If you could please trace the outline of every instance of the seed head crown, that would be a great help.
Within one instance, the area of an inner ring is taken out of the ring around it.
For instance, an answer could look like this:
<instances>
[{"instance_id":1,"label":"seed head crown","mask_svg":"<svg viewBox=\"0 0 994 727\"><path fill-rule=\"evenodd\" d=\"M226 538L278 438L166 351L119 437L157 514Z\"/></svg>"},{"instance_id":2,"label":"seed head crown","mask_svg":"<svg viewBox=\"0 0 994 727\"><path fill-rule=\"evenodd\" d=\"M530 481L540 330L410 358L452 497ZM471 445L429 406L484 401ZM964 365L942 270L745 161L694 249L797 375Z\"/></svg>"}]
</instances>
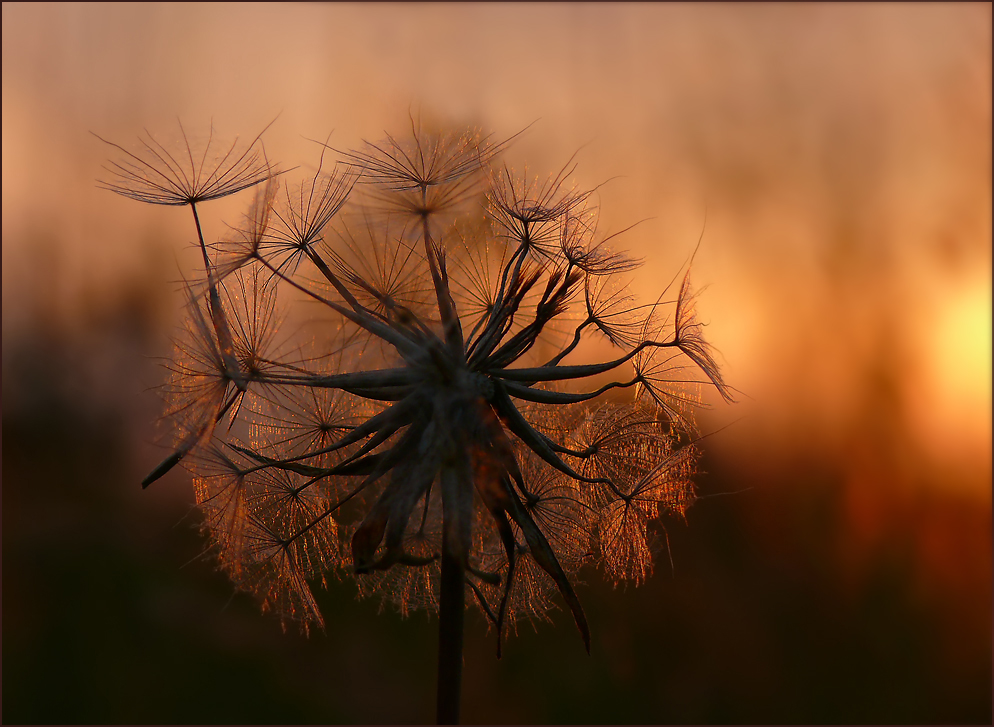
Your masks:
<instances>
[{"instance_id":1,"label":"seed head crown","mask_svg":"<svg viewBox=\"0 0 994 727\"><path fill-rule=\"evenodd\" d=\"M584 564L600 564L612 579L642 581L651 570L652 524L663 512L682 516L694 498L693 395L687 393L686 380L704 381L731 398L691 308L694 298L686 275L673 300L638 307L617 279L639 263L611 249L597 228L591 192L571 188L572 162L545 184L524 182L496 159L504 147L474 133L451 135L428 132L413 120L409 139L388 138L347 153L332 173L324 171L325 143L316 175L281 194L279 176L253 143L245 150L230 149L213 166L191 151L171 152L152 138L109 168L117 175L104 187L139 201L192 207L205 263L204 282L187 284L187 318L169 365L165 414L173 429L171 454L146 480L146 485L182 460L194 473L197 500L220 561L235 582L284 618L323 625L310 583L341 573L356 574L363 594L379 594L406 610L438 607L441 560L456 563L480 608L501 635L517 618L544 617L556 592L564 599L589 649L589 631L571 580ZM257 190L243 229L208 246L200 229L199 204L250 187ZM618 354L604 361L581 363L570 357L589 336L605 336ZM308 310L308 337L286 337L287 302Z\"/></svg>"}]
</instances>

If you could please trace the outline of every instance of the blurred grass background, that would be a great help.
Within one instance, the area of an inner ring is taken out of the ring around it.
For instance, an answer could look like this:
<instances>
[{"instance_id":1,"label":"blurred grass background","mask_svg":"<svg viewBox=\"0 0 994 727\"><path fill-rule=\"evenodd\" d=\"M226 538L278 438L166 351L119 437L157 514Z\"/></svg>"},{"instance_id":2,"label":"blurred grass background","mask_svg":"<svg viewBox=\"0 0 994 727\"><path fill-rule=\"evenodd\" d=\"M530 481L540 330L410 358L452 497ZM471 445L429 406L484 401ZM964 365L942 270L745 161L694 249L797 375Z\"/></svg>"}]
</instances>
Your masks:
<instances>
[{"instance_id":1,"label":"blurred grass background","mask_svg":"<svg viewBox=\"0 0 994 727\"><path fill-rule=\"evenodd\" d=\"M435 623L358 602L348 581L320 594L329 628L307 639L282 630L204 561L188 481L177 472L143 492L137 484L161 455L154 445L158 368L178 312L177 269L191 269L189 220L174 210L143 207L93 188L107 150L88 131L126 142L145 126L154 131L214 121L222 133L249 135L282 111L266 149L289 164L314 163L311 139L329 132L343 148L402 125L409 103L451 123L476 122L504 137L540 119L508 155L533 173L553 172L581 145L579 183L590 186L620 173L600 194L605 231L654 215L623 242L648 263L633 285L650 298L655 280L669 279L705 232L693 269L708 330L745 401L702 418L706 432L737 422L708 439L698 502L685 523L664 522L675 566L671 572L662 538L655 576L640 588L613 589L591 571L579 589L594 635L588 659L566 613L510 639L501 662L480 618L469 620L463 709L465 722L991 723L991 11L989 5L764 6L598 5L259 6L3 4L3 719L11 723L412 722L433 720ZM240 211L237 202L211 210L214 235Z\"/></svg>"}]
</instances>

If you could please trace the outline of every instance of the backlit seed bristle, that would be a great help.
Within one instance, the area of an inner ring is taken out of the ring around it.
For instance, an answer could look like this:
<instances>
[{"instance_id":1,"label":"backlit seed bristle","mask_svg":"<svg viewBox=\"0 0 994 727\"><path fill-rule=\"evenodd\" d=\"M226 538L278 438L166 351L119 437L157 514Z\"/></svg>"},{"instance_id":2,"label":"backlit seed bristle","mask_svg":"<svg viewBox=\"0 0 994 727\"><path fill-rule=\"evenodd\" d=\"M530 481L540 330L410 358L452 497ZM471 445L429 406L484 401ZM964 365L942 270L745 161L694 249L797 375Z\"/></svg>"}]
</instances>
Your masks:
<instances>
[{"instance_id":1,"label":"backlit seed bristle","mask_svg":"<svg viewBox=\"0 0 994 727\"><path fill-rule=\"evenodd\" d=\"M599 235L592 191L576 186L574 158L544 182L519 176L498 159L510 140L496 144L476 131L450 134L427 130L413 117L408 133L339 153L323 142L316 172L295 184L269 164L257 136L249 146L220 146L218 159L195 155L189 142L174 151L151 136L113 165L106 189L143 202L192 206L204 261L203 279L187 285L187 316L168 370L165 417L175 429L170 455L145 482L152 482L180 460L193 472L196 496L219 561L235 584L287 621L324 625L311 586L333 575L355 575L361 592L395 604L402 612L438 608L447 568L457 568L470 596L501 636L518 619L541 618L561 597L589 647L589 629L573 585L581 568L600 566L611 581L643 581L653 570L653 523L664 514L682 518L694 498L694 411L701 403L693 388L711 384L725 399L731 396L694 314L688 276L674 301L639 305L621 278L640 264L617 249L617 235ZM210 245L204 237L198 210L202 203L255 186L256 191L242 226ZM586 363L574 354L582 341L599 335L612 343L613 358Z\"/></svg>"}]
</instances>

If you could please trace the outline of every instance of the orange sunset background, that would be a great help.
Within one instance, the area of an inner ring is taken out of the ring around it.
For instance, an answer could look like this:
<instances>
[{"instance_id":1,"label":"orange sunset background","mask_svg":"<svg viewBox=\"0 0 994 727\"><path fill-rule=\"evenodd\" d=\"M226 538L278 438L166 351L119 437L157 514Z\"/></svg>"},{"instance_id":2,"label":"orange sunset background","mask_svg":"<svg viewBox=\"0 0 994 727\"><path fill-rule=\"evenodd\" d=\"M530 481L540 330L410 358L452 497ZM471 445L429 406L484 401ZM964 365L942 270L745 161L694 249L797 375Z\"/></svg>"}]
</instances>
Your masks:
<instances>
[{"instance_id":1,"label":"orange sunset background","mask_svg":"<svg viewBox=\"0 0 994 727\"><path fill-rule=\"evenodd\" d=\"M576 184L600 187L601 230L614 232L645 219L618 243L646 261L632 284L642 299L653 299L702 242L691 267L702 319L739 403L714 402L698 423L707 433L698 501L685 522L665 522L674 567L662 550L653 576L641 588L614 589L591 570L579 590L594 634L588 659L565 612L511 637L499 662L482 618L468 617L463 718L467 722L989 723L991 719L991 5L768 5L540 4L204 5L3 3L3 708L6 722L417 722L434 716L435 622L418 613L408 619L355 597L347 579L320 594L328 629L309 638L287 633L204 562L189 479L178 470L143 492L138 482L158 461L155 387L182 304L176 281L197 265L188 213L133 203L94 186L111 150L89 132L128 145L145 129L169 136L177 124L249 139L277 115L265 138L267 154L289 166L316 164L315 137L345 149L404 128L411 107L444 125L479 125L500 140L532 125L509 149L506 161L533 174L556 172L579 148ZM236 221L247 200L240 196L209 207L208 236Z\"/></svg>"}]
</instances>

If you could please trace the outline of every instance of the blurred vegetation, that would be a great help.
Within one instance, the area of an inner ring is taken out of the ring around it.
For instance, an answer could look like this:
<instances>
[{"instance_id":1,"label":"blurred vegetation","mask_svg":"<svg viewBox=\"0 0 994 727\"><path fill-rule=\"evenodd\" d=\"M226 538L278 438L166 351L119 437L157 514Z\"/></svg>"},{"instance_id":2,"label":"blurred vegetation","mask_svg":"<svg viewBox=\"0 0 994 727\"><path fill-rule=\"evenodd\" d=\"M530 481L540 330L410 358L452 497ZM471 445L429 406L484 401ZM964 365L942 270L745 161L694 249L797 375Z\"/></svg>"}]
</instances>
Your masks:
<instances>
[{"instance_id":1,"label":"blurred vegetation","mask_svg":"<svg viewBox=\"0 0 994 727\"><path fill-rule=\"evenodd\" d=\"M908 487L883 457L865 478L827 451L760 463L731 456L715 445L704 462L700 501L689 512L688 522L666 525L674 569L670 570L662 532L655 575L640 589L614 590L591 574L579 591L593 631L592 656L586 657L566 612L554 613L555 625L523 626L497 662L493 635L475 614L468 624L463 712L465 722L694 723L991 723L991 511L975 498L959 499L938 487ZM149 446L157 401L141 388L158 376L147 354L162 343L166 304L154 298L162 268L152 266L131 285L64 316L45 309L43 291L27 302L29 326L3 329L3 414L4 720L9 723L303 723L432 721L434 706L435 623L420 613L406 620L372 602L355 600L353 585L337 582L319 595L329 628L308 638L288 632L230 585L200 554L205 544L188 509L193 494L180 472L141 492L138 481L159 454Z\"/></svg>"},{"instance_id":2,"label":"blurred vegetation","mask_svg":"<svg viewBox=\"0 0 994 727\"><path fill-rule=\"evenodd\" d=\"M177 302L163 297L189 222L169 215L135 218L91 185L105 151L82 144L86 128L124 136L143 126L226 114L248 129L283 108L286 134L368 133L414 89L450 116L470 109L509 134L541 115L548 125L528 143L557 164L598 132L582 168L597 182L623 172L635 181L603 188L621 227L648 214L674 226L640 227L625 244L649 258L642 281L672 275L663 241L697 239L702 197L709 209L702 256L717 259L700 283L711 282L714 339L743 373L730 378L777 416L745 420L706 440L699 500L684 523L667 523L672 572L661 532L655 574L642 587L615 590L590 573L579 591L592 629L592 655L586 657L568 612L511 637L497 662L494 637L475 613L467 625L463 717L466 722L693 723L992 723L992 551L990 443L960 448L966 411L990 426L991 4L726 5L553 3L524 6L262 5L234 14L220 5L4 3L3 609L4 721L8 723L175 723L416 722L434 719L435 623L422 614L406 619L363 600L344 581L318 593L329 627L309 638L287 633L203 559L189 482L177 471L143 492L138 482L162 457L152 443L159 401L144 389L160 380L151 355L162 355ZM986 296L981 311L949 305L971 283ZM931 373L926 357L953 341L952 362ZM977 326L956 325L967 314L987 313ZM438 44L424 64L409 59ZM158 240L132 239L153 228Z\"/></svg>"}]
</instances>

